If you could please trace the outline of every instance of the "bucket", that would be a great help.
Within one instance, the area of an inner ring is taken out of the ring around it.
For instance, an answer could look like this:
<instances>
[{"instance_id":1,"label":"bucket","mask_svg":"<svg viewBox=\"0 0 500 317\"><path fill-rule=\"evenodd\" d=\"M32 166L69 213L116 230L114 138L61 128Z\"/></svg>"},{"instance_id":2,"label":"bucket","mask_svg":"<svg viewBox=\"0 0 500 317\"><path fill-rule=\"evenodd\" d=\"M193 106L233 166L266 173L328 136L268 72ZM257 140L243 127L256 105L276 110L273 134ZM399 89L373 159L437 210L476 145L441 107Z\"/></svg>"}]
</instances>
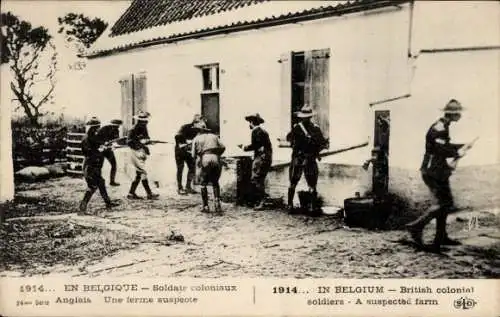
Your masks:
<instances>
[{"instance_id":1,"label":"bucket","mask_svg":"<svg viewBox=\"0 0 500 317\"><path fill-rule=\"evenodd\" d=\"M344 200L344 208L345 216L344 220L345 224L351 227L360 227L370 229L380 228L380 222L379 217L377 213L374 199L370 197L355 197L353 198L349 198Z\"/></svg>"}]
</instances>

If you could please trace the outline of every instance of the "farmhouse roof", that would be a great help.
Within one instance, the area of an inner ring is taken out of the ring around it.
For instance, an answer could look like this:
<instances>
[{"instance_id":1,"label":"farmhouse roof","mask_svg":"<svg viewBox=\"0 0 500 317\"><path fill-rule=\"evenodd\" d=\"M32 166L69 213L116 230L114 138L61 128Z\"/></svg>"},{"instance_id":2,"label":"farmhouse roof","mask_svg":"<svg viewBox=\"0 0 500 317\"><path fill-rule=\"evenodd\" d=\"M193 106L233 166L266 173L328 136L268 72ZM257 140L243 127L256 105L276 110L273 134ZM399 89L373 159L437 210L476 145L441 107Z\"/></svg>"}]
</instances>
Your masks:
<instances>
[{"instance_id":1,"label":"farmhouse roof","mask_svg":"<svg viewBox=\"0 0 500 317\"><path fill-rule=\"evenodd\" d=\"M183 40L233 32L248 30L258 27L265 27L335 16L401 4L409 0L360 0L338 1L281 1L259 0L134 0L131 4L111 28L102 35L86 54L87 58L106 55L139 47L175 42Z\"/></svg>"}]
</instances>

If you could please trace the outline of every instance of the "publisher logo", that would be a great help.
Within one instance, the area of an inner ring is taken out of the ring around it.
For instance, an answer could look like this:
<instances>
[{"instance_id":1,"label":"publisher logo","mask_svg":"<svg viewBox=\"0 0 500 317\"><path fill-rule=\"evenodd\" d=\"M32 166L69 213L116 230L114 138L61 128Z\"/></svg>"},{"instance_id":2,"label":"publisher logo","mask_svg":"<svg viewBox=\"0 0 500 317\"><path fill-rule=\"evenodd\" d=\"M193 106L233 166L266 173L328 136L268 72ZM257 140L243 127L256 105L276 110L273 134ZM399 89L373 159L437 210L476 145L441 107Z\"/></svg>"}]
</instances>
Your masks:
<instances>
[{"instance_id":1,"label":"publisher logo","mask_svg":"<svg viewBox=\"0 0 500 317\"><path fill-rule=\"evenodd\" d=\"M474 299L471 299L467 297L462 297L454 301L454 304L453 304L456 309L461 309L466 310L471 309L475 307L477 303Z\"/></svg>"}]
</instances>

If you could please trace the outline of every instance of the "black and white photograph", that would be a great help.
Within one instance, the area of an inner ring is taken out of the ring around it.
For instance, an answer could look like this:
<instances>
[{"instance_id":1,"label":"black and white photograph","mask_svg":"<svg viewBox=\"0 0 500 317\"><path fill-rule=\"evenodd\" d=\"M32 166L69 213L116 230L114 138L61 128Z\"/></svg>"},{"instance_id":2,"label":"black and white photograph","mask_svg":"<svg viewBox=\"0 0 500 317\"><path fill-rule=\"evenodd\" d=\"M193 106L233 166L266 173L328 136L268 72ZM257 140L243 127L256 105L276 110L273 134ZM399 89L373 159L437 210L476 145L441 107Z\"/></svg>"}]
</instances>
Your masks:
<instances>
[{"instance_id":1,"label":"black and white photograph","mask_svg":"<svg viewBox=\"0 0 500 317\"><path fill-rule=\"evenodd\" d=\"M0 278L117 278L458 279L498 279L500 275L500 1L347 0L343 1L209 0L46 1L8 0L1 2L0 237Z\"/></svg>"}]
</instances>

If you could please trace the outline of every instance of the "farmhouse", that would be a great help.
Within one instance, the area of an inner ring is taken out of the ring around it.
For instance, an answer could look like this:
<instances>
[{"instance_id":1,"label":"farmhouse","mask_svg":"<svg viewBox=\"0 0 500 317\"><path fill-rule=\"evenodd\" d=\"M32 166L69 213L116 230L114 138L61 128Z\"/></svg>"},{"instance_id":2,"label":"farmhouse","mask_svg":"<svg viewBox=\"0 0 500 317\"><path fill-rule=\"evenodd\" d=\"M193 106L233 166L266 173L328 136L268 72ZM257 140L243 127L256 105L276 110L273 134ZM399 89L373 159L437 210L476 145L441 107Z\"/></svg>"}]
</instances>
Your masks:
<instances>
[{"instance_id":1,"label":"farmhouse","mask_svg":"<svg viewBox=\"0 0 500 317\"><path fill-rule=\"evenodd\" d=\"M494 165L499 163L499 123L500 15L500 3L487 1L449 2L391 0L313 1L213 0L134 0L129 7L87 53L88 65L82 96L87 102L89 115L99 115L103 120L118 117L124 120L124 134L132 126L134 112L145 110L151 113L150 134L156 139L171 140L181 124L189 122L195 113L202 113L208 120L209 126L219 133L229 152L236 151L236 145L248 141L250 133L243 118L247 113L258 112L264 117L275 148L275 163L289 161L291 151L284 139L294 120L292 114L305 103L312 105L317 113L315 120L330 140L330 150L352 149L323 159L321 177L331 192L332 202L339 203L360 188L366 188L368 179L359 166L368 158L374 145L386 144L389 149L390 189L418 200L418 191L425 192L417 173L423 155L425 130L440 116L440 110L451 97L460 100L467 110L462 120L452 128L452 138L459 142L466 142L477 136L481 137L468 157L463 159L456 178L462 181L455 188L463 193L459 198L462 204L479 204L470 189L483 190L483 197L497 197L494 188L498 188L498 171ZM157 146L154 151L162 160L162 166L174 167L173 146ZM274 173L270 182L272 189L280 193L287 185L286 169ZM381 116L389 123L389 131L380 134L376 124Z\"/></svg>"}]
</instances>

